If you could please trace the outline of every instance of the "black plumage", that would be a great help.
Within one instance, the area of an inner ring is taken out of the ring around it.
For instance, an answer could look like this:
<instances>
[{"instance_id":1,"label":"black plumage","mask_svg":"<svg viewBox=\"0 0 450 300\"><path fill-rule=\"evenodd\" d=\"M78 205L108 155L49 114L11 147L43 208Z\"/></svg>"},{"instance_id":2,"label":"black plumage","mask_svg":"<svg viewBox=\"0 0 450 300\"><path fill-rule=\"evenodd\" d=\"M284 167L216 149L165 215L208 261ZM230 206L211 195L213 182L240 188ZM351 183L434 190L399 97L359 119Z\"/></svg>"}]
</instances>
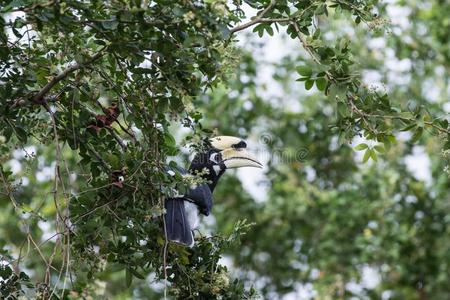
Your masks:
<instances>
[{"instance_id":1,"label":"black plumage","mask_svg":"<svg viewBox=\"0 0 450 300\"><path fill-rule=\"evenodd\" d=\"M181 198L169 198L165 203L165 208L167 213L165 215L166 230L167 238L171 241L178 242L190 246L194 244L193 235L185 211L184 202L187 199Z\"/></svg>"}]
</instances>

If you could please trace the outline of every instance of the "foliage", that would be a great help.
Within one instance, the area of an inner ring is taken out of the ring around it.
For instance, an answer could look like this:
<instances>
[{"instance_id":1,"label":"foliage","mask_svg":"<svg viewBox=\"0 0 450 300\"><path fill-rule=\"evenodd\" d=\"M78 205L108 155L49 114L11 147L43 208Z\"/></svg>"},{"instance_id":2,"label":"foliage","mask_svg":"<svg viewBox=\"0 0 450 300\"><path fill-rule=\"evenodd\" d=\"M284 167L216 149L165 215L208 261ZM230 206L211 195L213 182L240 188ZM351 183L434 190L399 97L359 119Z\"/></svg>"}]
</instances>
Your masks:
<instances>
[{"instance_id":1,"label":"foliage","mask_svg":"<svg viewBox=\"0 0 450 300\"><path fill-rule=\"evenodd\" d=\"M448 71L449 51L444 2L432 1L424 7L411 0L399 3L410 9L414 20L406 39L387 23L388 5L374 1L314 0L284 1L247 0L243 1L56 1L6 0L0 6L0 97L0 188L0 232L2 293L13 298L21 294L38 298L122 297L157 298L166 292L156 283L167 282L170 295L182 299L239 299L255 297L255 287L264 298L275 298L298 289L298 283L310 284L320 299L355 296L378 299L386 292L394 299L439 299L448 294L450 234L447 176L444 163L436 153L450 146L448 122L438 104L430 104L421 89L424 79L437 83L436 66ZM269 160L266 175L269 188L264 202L253 200L233 176L226 176L218 186L215 236L198 238L196 247L190 249L167 243L162 228L163 200L186 184L178 173L171 177L165 168L178 166L172 156L188 157L178 146L190 144L196 152L217 127L222 134L253 136L260 134L264 152L283 157ZM283 87L284 96L270 100L263 95L264 87L257 83L259 60L237 46L237 36L246 29L265 39L280 31L297 43L296 55L275 63L274 80ZM383 64L366 45L367 40L383 37L398 58L415 57L408 87L389 82L388 89L369 88L359 73L368 69L383 71ZM433 184L424 184L410 173L403 159L414 151L414 143L423 143L433 156ZM375 288L365 288L358 294L347 287L350 282L361 282L363 267L374 268L382 279ZM234 275L219 260L225 255L231 258L237 271ZM244 4L259 11L252 19L245 21ZM342 24L354 29L353 41L341 31ZM361 161L379 161L363 167L353 157L361 150ZM293 100L301 103L302 110L289 109ZM11 170L11 158L21 164L19 170ZM403 130L412 136L406 142L400 138ZM418 28L429 28L424 38ZM387 27L393 32L387 38L383 34ZM255 222L253 227L240 220ZM359 140L353 149L348 145Z\"/></svg>"}]
</instances>

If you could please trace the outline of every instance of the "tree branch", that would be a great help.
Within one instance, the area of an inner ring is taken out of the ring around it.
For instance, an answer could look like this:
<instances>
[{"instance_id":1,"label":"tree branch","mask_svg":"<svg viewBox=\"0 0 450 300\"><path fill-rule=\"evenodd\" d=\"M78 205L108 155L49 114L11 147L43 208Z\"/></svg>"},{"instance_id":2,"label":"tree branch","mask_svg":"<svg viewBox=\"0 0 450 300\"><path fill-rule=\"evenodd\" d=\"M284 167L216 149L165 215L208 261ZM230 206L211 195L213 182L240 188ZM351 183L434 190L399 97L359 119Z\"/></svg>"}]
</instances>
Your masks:
<instances>
[{"instance_id":1,"label":"tree branch","mask_svg":"<svg viewBox=\"0 0 450 300\"><path fill-rule=\"evenodd\" d=\"M359 115L368 129L375 133L376 131L367 119L371 117L377 118L388 119L393 119L409 121L413 122L414 120L404 118L400 116L382 115L372 114L368 114L360 110L354 102L354 98L351 96L347 96L347 101L349 104L352 111ZM295 22L291 21L291 23L295 30L302 46L305 50L317 64L322 65L322 63L308 44L301 32L298 26ZM432 122L427 121L423 124L434 128L440 132L450 134L450 130L445 128L440 127ZM338 84L338 80L329 72L325 71L326 76L329 80L335 84Z\"/></svg>"},{"instance_id":2,"label":"tree branch","mask_svg":"<svg viewBox=\"0 0 450 300\"><path fill-rule=\"evenodd\" d=\"M58 83L63 80L75 71L80 69L87 65L88 65L94 62L100 58L104 55L103 50L106 48L104 48L86 61L87 62L81 63L77 63L71 66L58 75L56 76L41 89L37 94L32 97L32 101L36 103L41 103L45 95Z\"/></svg>"},{"instance_id":3,"label":"tree branch","mask_svg":"<svg viewBox=\"0 0 450 300\"><path fill-rule=\"evenodd\" d=\"M291 22L291 24L294 28L297 34L299 40L303 47L308 53L311 57L317 64L322 65L322 62L319 60L311 49L307 42L303 36L300 30L300 29L296 23L297 22Z\"/></svg>"},{"instance_id":4,"label":"tree branch","mask_svg":"<svg viewBox=\"0 0 450 300\"><path fill-rule=\"evenodd\" d=\"M55 4L55 0L52 0L46 3L37 3L29 7L22 7L11 10L11 12L17 12L21 11L26 12L31 12L39 8L43 9L44 8L52 6Z\"/></svg>"},{"instance_id":5,"label":"tree branch","mask_svg":"<svg viewBox=\"0 0 450 300\"><path fill-rule=\"evenodd\" d=\"M264 15L270 11L274 6L276 4L276 0L271 0L270 4L258 15L250 21L247 23L238 26L233 28L230 30L231 34L231 35L237 32L245 29L254 25L258 23L267 22L276 22L269 19L263 19ZM287 18L286 20L282 19L285 21L290 20Z\"/></svg>"}]
</instances>

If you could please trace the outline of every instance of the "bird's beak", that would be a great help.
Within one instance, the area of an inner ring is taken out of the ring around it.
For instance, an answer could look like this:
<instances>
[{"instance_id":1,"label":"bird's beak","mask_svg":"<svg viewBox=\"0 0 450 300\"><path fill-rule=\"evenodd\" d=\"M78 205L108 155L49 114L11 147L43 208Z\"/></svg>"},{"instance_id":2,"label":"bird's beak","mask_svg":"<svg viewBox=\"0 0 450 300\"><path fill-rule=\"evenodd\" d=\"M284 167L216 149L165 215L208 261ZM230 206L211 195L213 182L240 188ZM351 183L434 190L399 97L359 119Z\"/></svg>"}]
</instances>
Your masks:
<instances>
[{"instance_id":1,"label":"bird's beak","mask_svg":"<svg viewBox=\"0 0 450 300\"><path fill-rule=\"evenodd\" d=\"M227 169L234 168L246 167L250 167L263 168L262 164L258 161L256 157L245 149L243 148L229 148L220 152L222 157L222 161Z\"/></svg>"}]
</instances>

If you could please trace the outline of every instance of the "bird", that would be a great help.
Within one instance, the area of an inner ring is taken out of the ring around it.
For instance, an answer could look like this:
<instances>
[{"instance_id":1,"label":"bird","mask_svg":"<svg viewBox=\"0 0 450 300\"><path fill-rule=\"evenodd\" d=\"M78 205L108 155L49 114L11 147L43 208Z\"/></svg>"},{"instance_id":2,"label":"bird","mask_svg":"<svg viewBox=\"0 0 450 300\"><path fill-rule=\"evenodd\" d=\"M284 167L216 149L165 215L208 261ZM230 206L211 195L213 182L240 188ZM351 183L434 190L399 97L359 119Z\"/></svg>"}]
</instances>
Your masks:
<instances>
[{"instance_id":1,"label":"bird","mask_svg":"<svg viewBox=\"0 0 450 300\"><path fill-rule=\"evenodd\" d=\"M262 168L263 166L256 158L253 154L246 150L247 144L243 139L232 136L217 136L209 140L209 147L201 153L196 154L187 170L180 168L176 169L183 175L194 174L200 174L205 182L189 188L185 194L178 196L166 199L165 204L165 212L164 219L166 236L169 241L190 247L193 247L195 243L193 231L197 228L200 222L200 215L208 216L211 212L213 204L213 199L212 194L220 178L227 169L246 167Z\"/></svg>"}]
</instances>

